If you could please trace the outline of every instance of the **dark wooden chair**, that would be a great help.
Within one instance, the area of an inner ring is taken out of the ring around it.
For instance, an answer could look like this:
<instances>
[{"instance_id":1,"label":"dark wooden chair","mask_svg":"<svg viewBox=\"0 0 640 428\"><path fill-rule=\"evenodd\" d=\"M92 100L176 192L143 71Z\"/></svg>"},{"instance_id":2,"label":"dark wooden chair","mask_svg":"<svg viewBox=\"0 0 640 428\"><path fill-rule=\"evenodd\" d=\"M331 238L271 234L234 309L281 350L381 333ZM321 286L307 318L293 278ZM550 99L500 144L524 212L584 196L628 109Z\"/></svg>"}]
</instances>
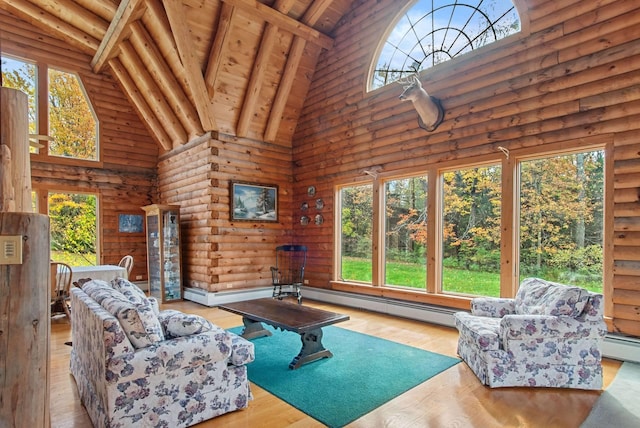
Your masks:
<instances>
[{"instance_id":1,"label":"dark wooden chair","mask_svg":"<svg viewBox=\"0 0 640 428\"><path fill-rule=\"evenodd\" d=\"M70 310L70 290L72 279L72 269L68 264L60 262L51 262L51 316L62 314L65 314L71 323Z\"/></svg>"},{"instance_id":2,"label":"dark wooden chair","mask_svg":"<svg viewBox=\"0 0 640 428\"><path fill-rule=\"evenodd\" d=\"M301 287L304 282L304 276L307 254L307 247L302 245L284 245L276 247L276 266L271 267L273 291L273 297L282 300L283 297L292 296L297 298L298 304L302 304L302 296Z\"/></svg>"}]
</instances>

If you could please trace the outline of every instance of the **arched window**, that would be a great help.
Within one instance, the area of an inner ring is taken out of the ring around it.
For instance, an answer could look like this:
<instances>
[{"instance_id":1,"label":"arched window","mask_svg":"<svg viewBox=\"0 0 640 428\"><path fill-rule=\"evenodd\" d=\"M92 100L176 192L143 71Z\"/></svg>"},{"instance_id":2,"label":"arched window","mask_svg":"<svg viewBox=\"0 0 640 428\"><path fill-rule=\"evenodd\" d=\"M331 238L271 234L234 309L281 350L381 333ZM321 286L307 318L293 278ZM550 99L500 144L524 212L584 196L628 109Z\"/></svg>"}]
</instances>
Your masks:
<instances>
[{"instance_id":1,"label":"arched window","mask_svg":"<svg viewBox=\"0 0 640 428\"><path fill-rule=\"evenodd\" d=\"M391 28L378 56L371 74L370 89L375 89L384 86L410 74L426 69L520 31L520 18L511 0L419 0L402 15Z\"/></svg>"}]
</instances>

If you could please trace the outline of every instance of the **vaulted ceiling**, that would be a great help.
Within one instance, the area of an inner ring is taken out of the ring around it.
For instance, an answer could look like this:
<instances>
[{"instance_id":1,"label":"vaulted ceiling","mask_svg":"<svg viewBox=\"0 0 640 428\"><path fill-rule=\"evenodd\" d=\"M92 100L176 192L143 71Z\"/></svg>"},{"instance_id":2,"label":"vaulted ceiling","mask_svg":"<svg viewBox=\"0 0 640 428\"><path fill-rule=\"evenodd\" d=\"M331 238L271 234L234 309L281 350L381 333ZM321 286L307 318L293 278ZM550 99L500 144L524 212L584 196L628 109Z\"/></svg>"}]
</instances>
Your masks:
<instances>
[{"instance_id":1,"label":"vaulted ceiling","mask_svg":"<svg viewBox=\"0 0 640 428\"><path fill-rule=\"evenodd\" d=\"M92 57L91 66L94 72L111 74L122 86L161 148L169 150L211 131L289 146L320 52L333 47L332 31L350 7L350 0L75 0L0 0L0 8L63 40L73 47Z\"/></svg>"}]
</instances>

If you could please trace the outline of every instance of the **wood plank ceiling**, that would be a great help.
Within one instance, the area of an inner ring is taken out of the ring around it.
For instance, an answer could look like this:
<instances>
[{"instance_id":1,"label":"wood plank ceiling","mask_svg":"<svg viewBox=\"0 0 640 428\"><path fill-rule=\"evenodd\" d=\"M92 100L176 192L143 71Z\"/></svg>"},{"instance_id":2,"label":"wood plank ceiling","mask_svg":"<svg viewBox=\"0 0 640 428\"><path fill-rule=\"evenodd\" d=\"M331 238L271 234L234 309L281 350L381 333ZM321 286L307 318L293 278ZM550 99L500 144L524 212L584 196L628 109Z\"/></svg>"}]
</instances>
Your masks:
<instances>
[{"instance_id":1,"label":"wood plank ceiling","mask_svg":"<svg viewBox=\"0 0 640 428\"><path fill-rule=\"evenodd\" d=\"M63 40L73 47L91 56L91 68L97 73L109 73L121 84L162 150L170 150L211 131L289 146L320 52L334 46L330 34L352 3L346 0L131 0L0 0L0 8Z\"/></svg>"}]
</instances>

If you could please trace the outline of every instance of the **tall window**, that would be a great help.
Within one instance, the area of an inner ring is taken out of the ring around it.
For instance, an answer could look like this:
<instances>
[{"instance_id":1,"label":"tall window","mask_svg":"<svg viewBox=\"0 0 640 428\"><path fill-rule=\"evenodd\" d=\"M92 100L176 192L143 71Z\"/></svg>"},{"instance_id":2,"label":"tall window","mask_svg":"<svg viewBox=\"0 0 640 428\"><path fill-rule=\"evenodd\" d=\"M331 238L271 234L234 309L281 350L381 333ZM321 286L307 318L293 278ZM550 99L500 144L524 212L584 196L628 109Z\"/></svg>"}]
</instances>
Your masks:
<instances>
[{"instance_id":1,"label":"tall window","mask_svg":"<svg viewBox=\"0 0 640 428\"><path fill-rule=\"evenodd\" d=\"M501 167L496 165L477 167L443 173L443 229L442 233L443 251L442 291L453 292L496 297L500 295L500 241L501 191Z\"/></svg>"},{"instance_id":2,"label":"tall window","mask_svg":"<svg viewBox=\"0 0 640 428\"><path fill-rule=\"evenodd\" d=\"M387 181L384 186L385 190L385 284L426 289L427 214L427 177L412 177Z\"/></svg>"},{"instance_id":3,"label":"tall window","mask_svg":"<svg viewBox=\"0 0 640 428\"><path fill-rule=\"evenodd\" d=\"M590 151L565 155L548 157L522 162L520 168L520 277L537 276L551 280L578 285L602 293L603 269L603 200L604 178L604 151Z\"/></svg>"},{"instance_id":4,"label":"tall window","mask_svg":"<svg viewBox=\"0 0 640 428\"><path fill-rule=\"evenodd\" d=\"M49 135L52 139L49 145L49 155L89 160L97 160L97 121L94 113L87 99L83 86L75 74L68 73L49 68Z\"/></svg>"},{"instance_id":5,"label":"tall window","mask_svg":"<svg viewBox=\"0 0 640 428\"><path fill-rule=\"evenodd\" d=\"M375 89L391 83L408 74L415 73L456 57L520 31L520 19L511 0L470 0L463 2L455 0L419 0L398 19L388 33L388 37L377 58L371 74L370 89Z\"/></svg>"},{"instance_id":6,"label":"tall window","mask_svg":"<svg viewBox=\"0 0 640 428\"><path fill-rule=\"evenodd\" d=\"M339 192L340 210L340 266L338 270L340 279L372 283L372 255L373 221L373 188L371 184L343 187Z\"/></svg>"},{"instance_id":7,"label":"tall window","mask_svg":"<svg viewBox=\"0 0 640 428\"><path fill-rule=\"evenodd\" d=\"M47 73L38 73L38 67L34 64L2 54L1 58L2 70L2 85L23 91L28 95L29 111L29 134L48 134L47 141L40 141L48 145L48 151L38 151L39 144L32 144L31 152L54 156L93 161L98 160L98 121L81 82L77 75L51 68L47 68ZM38 112L43 110L42 106L38 106L37 87L44 87L38 82L45 79L48 90L47 107L48 114L43 117L39 117ZM36 139L32 137L32 143L37 143Z\"/></svg>"}]
</instances>

